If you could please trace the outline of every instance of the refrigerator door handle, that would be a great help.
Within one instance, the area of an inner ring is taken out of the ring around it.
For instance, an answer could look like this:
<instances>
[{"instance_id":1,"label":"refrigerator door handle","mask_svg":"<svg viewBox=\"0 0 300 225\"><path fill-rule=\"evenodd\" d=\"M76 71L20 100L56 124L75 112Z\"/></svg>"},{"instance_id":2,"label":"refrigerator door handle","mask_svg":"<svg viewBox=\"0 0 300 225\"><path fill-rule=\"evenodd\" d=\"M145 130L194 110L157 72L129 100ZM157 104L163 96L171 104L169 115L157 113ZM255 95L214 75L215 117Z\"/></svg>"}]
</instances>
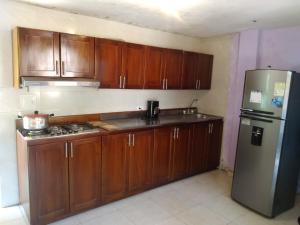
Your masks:
<instances>
[{"instance_id":1,"label":"refrigerator door handle","mask_svg":"<svg viewBox=\"0 0 300 225\"><path fill-rule=\"evenodd\" d=\"M242 115L239 116L242 118L246 118L252 120L259 121L263 122L272 123L274 122L271 120L260 118L248 116Z\"/></svg>"}]
</instances>

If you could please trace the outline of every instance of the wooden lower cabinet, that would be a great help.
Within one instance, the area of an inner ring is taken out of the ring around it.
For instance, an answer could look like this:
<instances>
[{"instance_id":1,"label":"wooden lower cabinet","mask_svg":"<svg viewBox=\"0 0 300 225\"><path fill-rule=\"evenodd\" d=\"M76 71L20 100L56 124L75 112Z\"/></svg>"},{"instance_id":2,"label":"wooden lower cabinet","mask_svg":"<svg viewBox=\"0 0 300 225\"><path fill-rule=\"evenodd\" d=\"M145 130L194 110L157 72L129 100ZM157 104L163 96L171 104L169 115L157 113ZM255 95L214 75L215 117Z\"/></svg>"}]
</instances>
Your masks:
<instances>
[{"instance_id":1,"label":"wooden lower cabinet","mask_svg":"<svg viewBox=\"0 0 300 225\"><path fill-rule=\"evenodd\" d=\"M191 126L189 125L183 125L175 127L175 132L173 137L174 141L172 157L172 172L171 179L173 180L177 180L186 177L188 173L188 169L190 144L190 134Z\"/></svg>"},{"instance_id":2,"label":"wooden lower cabinet","mask_svg":"<svg viewBox=\"0 0 300 225\"><path fill-rule=\"evenodd\" d=\"M69 143L70 152L69 159L69 175L70 197L70 208L71 212L81 211L85 209L93 207L99 204L100 198L100 180L101 152L100 137L93 137L91 138L81 139L75 140Z\"/></svg>"},{"instance_id":3,"label":"wooden lower cabinet","mask_svg":"<svg viewBox=\"0 0 300 225\"><path fill-rule=\"evenodd\" d=\"M210 134L208 146L209 148L207 160L207 170L213 170L217 168L219 166L220 162L221 149L222 141L223 121L221 120L216 120L212 122L211 121L210 130Z\"/></svg>"},{"instance_id":4,"label":"wooden lower cabinet","mask_svg":"<svg viewBox=\"0 0 300 225\"><path fill-rule=\"evenodd\" d=\"M69 213L69 198L68 175L68 157L66 157L65 148L65 142L55 142L53 143L45 144L33 146L29 148L29 180L30 200L31 224L46 224L55 219L63 216Z\"/></svg>"},{"instance_id":5,"label":"wooden lower cabinet","mask_svg":"<svg viewBox=\"0 0 300 225\"><path fill-rule=\"evenodd\" d=\"M30 221L32 225L41 224L47 224L53 221L64 217L69 214L84 210L96 206L100 200L100 182L100 137L92 137L75 140L67 141L57 141L55 142L29 146L29 155L28 159L29 171Z\"/></svg>"},{"instance_id":6,"label":"wooden lower cabinet","mask_svg":"<svg viewBox=\"0 0 300 225\"><path fill-rule=\"evenodd\" d=\"M193 125L192 132L192 136L190 154L190 161L189 166L190 164L189 173L191 175L193 175L206 171L207 167L207 163L208 164L206 159L208 154L208 145L207 147L208 141L208 131L209 123L207 122L203 122L201 123L197 123Z\"/></svg>"},{"instance_id":7,"label":"wooden lower cabinet","mask_svg":"<svg viewBox=\"0 0 300 225\"><path fill-rule=\"evenodd\" d=\"M122 133L120 134L116 134L104 136L102 138L102 172L101 170L102 176L102 202L108 202L124 197L126 194L126 178L127 174L128 140L128 133Z\"/></svg>"},{"instance_id":8,"label":"wooden lower cabinet","mask_svg":"<svg viewBox=\"0 0 300 225\"><path fill-rule=\"evenodd\" d=\"M154 152L153 169L153 173L154 185L158 185L167 183L170 181L172 160L171 162L172 153L173 139L174 127L164 127L162 128L158 128L154 130Z\"/></svg>"},{"instance_id":9,"label":"wooden lower cabinet","mask_svg":"<svg viewBox=\"0 0 300 225\"><path fill-rule=\"evenodd\" d=\"M150 188L217 168L219 164L221 147L223 120L214 120L190 124L186 124L112 134L101 136L89 136L82 138L73 138L50 142L49 141L27 146L25 141L18 138L18 158L19 168L23 168L20 162L26 162L28 166L29 185L28 189L20 185L21 201L26 211L26 199L29 199L29 216L31 225L43 225L90 208L132 195ZM28 155L20 153L28 150ZM22 140L25 147L20 148ZM28 198L24 195L29 191Z\"/></svg>"},{"instance_id":10,"label":"wooden lower cabinet","mask_svg":"<svg viewBox=\"0 0 300 225\"><path fill-rule=\"evenodd\" d=\"M141 131L137 132L130 133L131 141L129 149L128 166L128 189L129 193L133 193L138 192L150 187L152 184L152 176L153 156L153 152L154 134L152 129L150 130Z\"/></svg>"},{"instance_id":11,"label":"wooden lower cabinet","mask_svg":"<svg viewBox=\"0 0 300 225\"><path fill-rule=\"evenodd\" d=\"M152 171L153 149L153 129L149 130L127 133L116 134L104 136L102 140L102 202L109 202L127 196L125 195L136 193L148 188L152 185Z\"/></svg>"}]
</instances>

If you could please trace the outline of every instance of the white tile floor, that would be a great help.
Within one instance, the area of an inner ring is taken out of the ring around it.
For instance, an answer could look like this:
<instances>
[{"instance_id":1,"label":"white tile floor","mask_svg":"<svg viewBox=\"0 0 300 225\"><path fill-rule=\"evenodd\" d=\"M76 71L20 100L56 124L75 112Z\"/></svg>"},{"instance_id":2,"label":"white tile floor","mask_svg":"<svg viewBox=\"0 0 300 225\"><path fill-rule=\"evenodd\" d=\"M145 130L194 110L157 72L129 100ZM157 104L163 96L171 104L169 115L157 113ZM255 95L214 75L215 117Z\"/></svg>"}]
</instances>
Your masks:
<instances>
[{"instance_id":1,"label":"white tile floor","mask_svg":"<svg viewBox=\"0 0 300 225\"><path fill-rule=\"evenodd\" d=\"M132 197L109 204L63 220L52 224L53 225L273 225L297 225L297 217L300 216L300 200L298 196L296 207L273 219L267 219L248 210L231 200L230 196L231 176L225 172L221 171L214 171L208 173L202 174L161 187L146 192ZM0 209L0 225L24 225L28 224L17 206L8 208Z\"/></svg>"}]
</instances>

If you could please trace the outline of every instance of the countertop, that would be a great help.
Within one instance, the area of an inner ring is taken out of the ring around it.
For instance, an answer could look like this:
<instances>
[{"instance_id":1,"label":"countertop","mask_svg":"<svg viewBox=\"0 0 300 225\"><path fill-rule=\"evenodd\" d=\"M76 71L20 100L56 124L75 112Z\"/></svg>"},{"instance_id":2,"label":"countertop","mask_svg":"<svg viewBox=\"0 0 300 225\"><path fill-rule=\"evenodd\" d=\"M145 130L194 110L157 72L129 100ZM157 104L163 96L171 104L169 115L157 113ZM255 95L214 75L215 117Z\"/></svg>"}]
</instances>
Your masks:
<instances>
[{"instance_id":1,"label":"countertop","mask_svg":"<svg viewBox=\"0 0 300 225\"><path fill-rule=\"evenodd\" d=\"M201 122L224 119L222 117L210 115L201 114L199 115L203 115L206 117L201 116L201 117L196 114L192 115L169 115L161 116L157 119L155 120L148 120L144 118L136 118L116 119L106 120L94 122L90 122L94 125L99 126L99 127L108 131L122 131L136 129L143 129L152 128L171 125L180 124L185 124Z\"/></svg>"}]
</instances>

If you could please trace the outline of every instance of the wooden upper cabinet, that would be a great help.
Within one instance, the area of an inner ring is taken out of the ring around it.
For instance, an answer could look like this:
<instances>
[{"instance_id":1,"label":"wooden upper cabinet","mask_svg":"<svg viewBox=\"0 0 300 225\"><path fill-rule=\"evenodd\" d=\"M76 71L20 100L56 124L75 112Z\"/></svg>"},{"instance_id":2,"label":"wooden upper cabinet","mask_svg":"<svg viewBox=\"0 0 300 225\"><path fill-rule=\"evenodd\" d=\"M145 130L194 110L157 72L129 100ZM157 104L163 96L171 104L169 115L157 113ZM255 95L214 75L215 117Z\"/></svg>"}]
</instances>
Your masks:
<instances>
[{"instance_id":1,"label":"wooden upper cabinet","mask_svg":"<svg viewBox=\"0 0 300 225\"><path fill-rule=\"evenodd\" d=\"M54 219L69 213L69 197L68 174L68 159L66 156L65 142L54 142L52 143L29 147L29 173L31 174L30 179L30 189L32 194L31 199L31 208L36 210L32 211L31 221L32 224L47 224Z\"/></svg>"},{"instance_id":2,"label":"wooden upper cabinet","mask_svg":"<svg viewBox=\"0 0 300 225\"><path fill-rule=\"evenodd\" d=\"M60 56L59 33L55 32L39 30L23 28L17 28L14 32L14 40L15 60L20 62L15 62L15 73L19 73L18 76L37 76L60 77Z\"/></svg>"},{"instance_id":3,"label":"wooden upper cabinet","mask_svg":"<svg viewBox=\"0 0 300 225\"><path fill-rule=\"evenodd\" d=\"M128 140L128 136L126 133L122 134L117 134L105 136L102 137L102 196L102 202L109 202L123 197L126 195L127 169L127 164Z\"/></svg>"},{"instance_id":4,"label":"wooden upper cabinet","mask_svg":"<svg viewBox=\"0 0 300 225\"><path fill-rule=\"evenodd\" d=\"M68 77L91 78L95 78L95 53L94 44L95 40L93 37L89 37L77 35L67 34L61 34L61 77Z\"/></svg>"},{"instance_id":5,"label":"wooden upper cabinet","mask_svg":"<svg viewBox=\"0 0 300 225\"><path fill-rule=\"evenodd\" d=\"M147 46L146 49L146 56L145 77L145 81L144 88L147 89L163 89L163 81L164 77L163 70L163 51L165 51L161 48Z\"/></svg>"},{"instance_id":6,"label":"wooden upper cabinet","mask_svg":"<svg viewBox=\"0 0 300 225\"><path fill-rule=\"evenodd\" d=\"M165 80L166 78L165 89L179 89L181 88L181 84L183 65L183 51L178 50L166 49L165 48L163 56L164 76Z\"/></svg>"},{"instance_id":7,"label":"wooden upper cabinet","mask_svg":"<svg viewBox=\"0 0 300 225\"><path fill-rule=\"evenodd\" d=\"M122 42L103 39L95 39L95 69L96 79L100 81L100 88L120 88L121 83L120 82L120 76L122 76L121 72L122 60L122 50L123 44Z\"/></svg>"},{"instance_id":8,"label":"wooden upper cabinet","mask_svg":"<svg viewBox=\"0 0 300 225\"><path fill-rule=\"evenodd\" d=\"M199 55L198 53L190 52L184 52L183 67L182 86L183 89L197 89L197 83L199 71Z\"/></svg>"},{"instance_id":9,"label":"wooden upper cabinet","mask_svg":"<svg viewBox=\"0 0 300 225\"><path fill-rule=\"evenodd\" d=\"M100 201L100 180L101 158L101 142L99 137L92 137L90 138L78 139L73 141L69 143L70 154L69 155L69 175L70 197L70 204L71 212L76 212L96 206Z\"/></svg>"},{"instance_id":10,"label":"wooden upper cabinet","mask_svg":"<svg viewBox=\"0 0 300 225\"><path fill-rule=\"evenodd\" d=\"M213 62L213 56L211 55L203 54L199 54L199 75L200 85L199 83L200 89L210 89L211 87L212 72Z\"/></svg>"},{"instance_id":11,"label":"wooden upper cabinet","mask_svg":"<svg viewBox=\"0 0 300 225\"><path fill-rule=\"evenodd\" d=\"M154 137L154 133L152 129L148 130L131 133L131 146L129 151L128 164L128 191L131 193L141 191L151 186L152 182L152 175L153 157Z\"/></svg>"},{"instance_id":12,"label":"wooden upper cabinet","mask_svg":"<svg viewBox=\"0 0 300 225\"><path fill-rule=\"evenodd\" d=\"M127 43L123 45L122 58L122 80L123 78L122 83L123 88L130 89L142 89L144 84L145 61L145 46L143 45L133 44Z\"/></svg>"},{"instance_id":13,"label":"wooden upper cabinet","mask_svg":"<svg viewBox=\"0 0 300 225\"><path fill-rule=\"evenodd\" d=\"M185 89L210 89L211 85L211 80L213 60L213 56L211 55L204 54L191 52L184 52L183 74L182 79L182 88Z\"/></svg>"}]
</instances>

